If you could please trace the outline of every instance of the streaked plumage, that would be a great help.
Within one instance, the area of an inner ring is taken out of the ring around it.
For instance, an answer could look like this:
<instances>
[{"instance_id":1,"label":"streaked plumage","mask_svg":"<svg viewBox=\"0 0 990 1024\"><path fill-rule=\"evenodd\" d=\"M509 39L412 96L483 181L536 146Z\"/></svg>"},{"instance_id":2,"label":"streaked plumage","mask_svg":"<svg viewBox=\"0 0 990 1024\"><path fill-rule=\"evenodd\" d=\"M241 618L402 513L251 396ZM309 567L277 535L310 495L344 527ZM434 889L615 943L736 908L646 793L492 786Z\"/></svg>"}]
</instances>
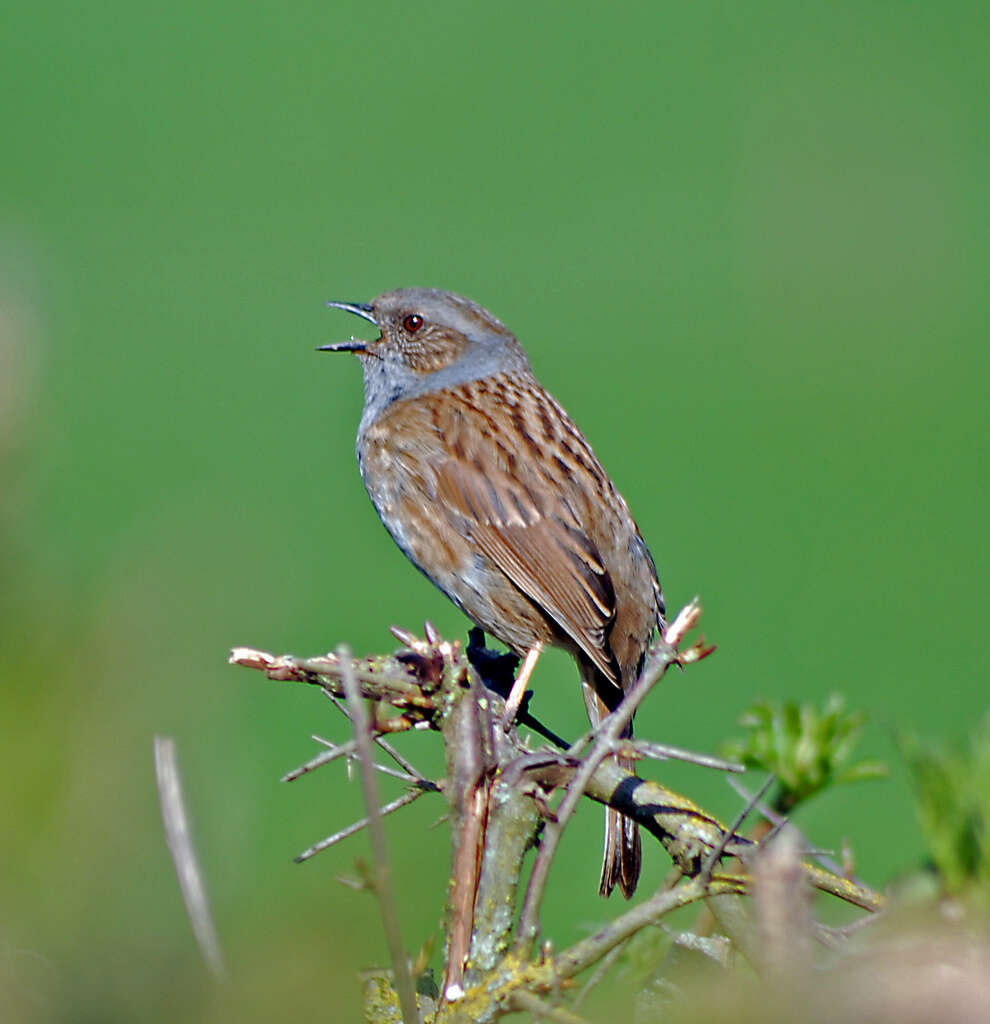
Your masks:
<instances>
[{"instance_id":1,"label":"streaked plumage","mask_svg":"<svg viewBox=\"0 0 990 1024\"><path fill-rule=\"evenodd\" d=\"M522 656L537 643L568 649L579 663L589 715L594 723L616 705L640 671L645 651L665 609L654 563L626 504L574 422L538 382L519 343L495 317L469 300L434 290L410 289L384 294L367 306L340 304L379 325L383 335L378 341L329 347L355 350L364 366L366 401L356 446L365 486L386 528L409 559L477 624ZM608 810L602 892L607 895L617 883L630 896L639 874L639 835L634 825Z\"/></svg>"}]
</instances>

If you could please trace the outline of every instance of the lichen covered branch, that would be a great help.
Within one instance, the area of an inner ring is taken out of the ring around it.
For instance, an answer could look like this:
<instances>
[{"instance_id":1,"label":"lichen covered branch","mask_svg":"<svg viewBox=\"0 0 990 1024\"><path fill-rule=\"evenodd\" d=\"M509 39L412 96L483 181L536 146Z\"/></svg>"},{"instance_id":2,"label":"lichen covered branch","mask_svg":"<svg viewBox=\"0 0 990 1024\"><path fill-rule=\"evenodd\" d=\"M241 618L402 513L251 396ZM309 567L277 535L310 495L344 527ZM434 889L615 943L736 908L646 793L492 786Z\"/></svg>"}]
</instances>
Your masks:
<instances>
[{"instance_id":1,"label":"lichen covered branch","mask_svg":"<svg viewBox=\"0 0 990 1024\"><path fill-rule=\"evenodd\" d=\"M394 654L352 660L345 652L306 659L237 647L229 661L264 672L269 678L317 685L343 709L344 697L356 735L290 773L291 779L337 760L359 758L369 801L374 800L372 741L399 757L383 737L411 729L440 732L446 756L446 778L426 780L402 757L403 780L417 787L386 807L370 806L368 816L306 852L308 856L371 823L379 834L375 846L381 854L380 817L429 790L443 793L448 803L452 853L443 985L437 1002L423 996L418 1010L433 1022L488 1021L517 1009L537 1010L549 1019L577 1020L556 998L578 975L673 909L713 897L726 919L739 917L730 901L751 892L767 839L760 843L726 826L684 796L620 767L611 754L656 758L679 757L730 772L739 765L653 743L623 739L623 728L670 665L689 666L714 650L702 641L685 647L685 638L700 617L700 604L694 600L678 616L649 653L643 673L616 711L578 742L565 749L528 746L504 711L515 660L487 652L474 634L468 649L443 639L427 624L423 640L404 630L393 630L404 646ZM636 820L666 851L678 872L678 884L667 885L593 934L552 957L538 950L540 906L560 838L583 798L605 804ZM865 887L799 859L793 868L807 889L814 888L872 912L881 908L881 898ZM399 1001L391 983L380 979L368 988L368 1020L394 1019ZM563 742L532 714L526 694L518 717L554 743ZM520 912L520 886L527 853L539 840L538 851ZM395 961L401 955L394 909L383 903ZM409 982L403 983L402 1015L410 1023ZM361 698L371 702L372 716L364 716ZM737 862L733 871L721 864L727 858Z\"/></svg>"}]
</instances>

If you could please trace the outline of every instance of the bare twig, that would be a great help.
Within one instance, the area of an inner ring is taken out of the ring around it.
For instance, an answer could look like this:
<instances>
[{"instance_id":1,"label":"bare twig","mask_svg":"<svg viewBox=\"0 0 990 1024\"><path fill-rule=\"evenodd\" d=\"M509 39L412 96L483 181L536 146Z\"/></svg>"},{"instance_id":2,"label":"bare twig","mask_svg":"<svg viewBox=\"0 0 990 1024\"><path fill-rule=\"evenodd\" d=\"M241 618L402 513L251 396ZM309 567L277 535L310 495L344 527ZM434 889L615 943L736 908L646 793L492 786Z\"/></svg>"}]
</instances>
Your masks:
<instances>
[{"instance_id":1,"label":"bare twig","mask_svg":"<svg viewBox=\"0 0 990 1024\"><path fill-rule=\"evenodd\" d=\"M294 858L294 862L301 863L367 827L370 820L367 816L312 845ZM429 790L425 788L421 788L410 791L380 808L380 816L385 817L402 808L409 805Z\"/></svg>"},{"instance_id":2,"label":"bare twig","mask_svg":"<svg viewBox=\"0 0 990 1024\"><path fill-rule=\"evenodd\" d=\"M617 943L599 962L595 969L580 990L574 1001L575 1009L580 1006L589 993L603 980L611 968L622 955L632 938Z\"/></svg>"},{"instance_id":3,"label":"bare twig","mask_svg":"<svg viewBox=\"0 0 990 1024\"><path fill-rule=\"evenodd\" d=\"M726 876L716 878L707 884L700 878L685 880L672 889L662 889L649 899L629 910L587 938L580 941L556 957L555 964L557 974L564 979L573 977L597 962L616 946L624 942L645 926L655 923L671 911L712 895L741 892L744 886L744 880Z\"/></svg>"},{"instance_id":4,"label":"bare twig","mask_svg":"<svg viewBox=\"0 0 990 1024\"><path fill-rule=\"evenodd\" d=\"M789 826L797 831L804 847L803 856L813 857L827 870L844 877L846 873L841 865L830 854L834 851L810 849L807 839L786 815L781 815L768 804L760 799L755 806L773 827L761 841L767 842L780 832L785 826ZM727 782L738 795L747 801L752 799L753 794L737 780L728 777Z\"/></svg>"},{"instance_id":5,"label":"bare twig","mask_svg":"<svg viewBox=\"0 0 990 1024\"><path fill-rule=\"evenodd\" d=\"M324 765L332 762L342 756L355 754L357 748L356 741L353 739L341 745L332 744L315 736L316 741L324 744L331 748L322 752L303 764L284 775L280 781L289 782L311 772Z\"/></svg>"},{"instance_id":6,"label":"bare twig","mask_svg":"<svg viewBox=\"0 0 990 1024\"><path fill-rule=\"evenodd\" d=\"M815 930L815 937L821 941L830 948L842 948L853 935L875 924L882 919L882 911L871 915L865 915L842 927L828 926L816 921Z\"/></svg>"},{"instance_id":7,"label":"bare twig","mask_svg":"<svg viewBox=\"0 0 990 1024\"><path fill-rule=\"evenodd\" d=\"M710 879L715 868L724 853L730 841L736 836L739 829L768 790L775 780L775 775L771 774L756 795L745 806L729 829L725 830L719 844L713 849L703 865L701 874L703 878Z\"/></svg>"},{"instance_id":8,"label":"bare twig","mask_svg":"<svg viewBox=\"0 0 990 1024\"><path fill-rule=\"evenodd\" d=\"M230 652L228 662L261 670L271 679L282 681L298 681L320 686L343 696L343 666L339 654L300 659L290 655L274 656L266 652L239 646ZM385 699L394 706L433 710L435 702L426 694L411 671L402 672L394 659L376 659L379 664L352 665L353 678L359 683L362 695L375 699Z\"/></svg>"},{"instance_id":9,"label":"bare twig","mask_svg":"<svg viewBox=\"0 0 990 1024\"><path fill-rule=\"evenodd\" d=\"M510 1005L518 1011L531 1013L535 1018L553 1022L557 1024L588 1024L586 1019L563 1007L555 1006L533 993L523 990L518 990L510 997Z\"/></svg>"},{"instance_id":10,"label":"bare twig","mask_svg":"<svg viewBox=\"0 0 990 1024\"><path fill-rule=\"evenodd\" d=\"M746 771L745 766L739 763L725 760L712 755L698 753L674 746L639 740L627 740L622 745L624 752L627 748L633 754L656 760L677 760L730 773L742 773Z\"/></svg>"},{"instance_id":11,"label":"bare twig","mask_svg":"<svg viewBox=\"0 0 990 1024\"><path fill-rule=\"evenodd\" d=\"M155 736L153 742L156 776L167 844L173 860L180 888L195 939L210 971L219 979L227 975L217 933L210 912L202 873L195 854L189 822L183 799L175 742L171 737Z\"/></svg>"},{"instance_id":12,"label":"bare twig","mask_svg":"<svg viewBox=\"0 0 990 1024\"><path fill-rule=\"evenodd\" d=\"M601 723L591 750L583 759L557 811L557 821L547 825L534 865L523 906L516 941L517 949L522 950L534 942L539 930L539 911L551 866L564 830L575 810L592 776L603 760L616 750L622 735L640 705L671 664L681 660L675 645L697 621L701 611L697 598L682 611L668 629L667 636L674 640L663 638L652 649L640 678L632 686L614 712Z\"/></svg>"},{"instance_id":13,"label":"bare twig","mask_svg":"<svg viewBox=\"0 0 990 1024\"><path fill-rule=\"evenodd\" d=\"M373 766L375 770L381 774L394 778L407 783L415 783L420 784L429 781L412 776L407 773L389 767L376 762Z\"/></svg>"},{"instance_id":14,"label":"bare twig","mask_svg":"<svg viewBox=\"0 0 990 1024\"><path fill-rule=\"evenodd\" d=\"M397 905L392 881L385 834L381 814L381 803L377 779L371 767L373 762L370 726L349 651L341 650L337 659L341 666L341 678L354 725L361 771L360 775L368 812L370 841L375 870L375 886L380 903L386 939L390 950L396 989L405 1024L418 1024L418 1007L408 960L402 942Z\"/></svg>"},{"instance_id":15,"label":"bare twig","mask_svg":"<svg viewBox=\"0 0 990 1024\"><path fill-rule=\"evenodd\" d=\"M421 772L390 743L380 735L373 736L374 742L386 752L397 764L411 775L417 778L424 778ZM332 692L324 690L324 695L331 700L341 713L350 721L350 716L347 709L338 697Z\"/></svg>"},{"instance_id":16,"label":"bare twig","mask_svg":"<svg viewBox=\"0 0 990 1024\"><path fill-rule=\"evenodd\" d=\"M289 781L305 771L310 771L345 754L351 759L356 755L353 740L341 745L313 733L312 739L328 748L328 753L332 756L319 755L282 779L282 781ZM424 784L430 782L424 778L391 768L376 761L372 767L378 772L408 783Z\"/></svg>"}]
</instances>

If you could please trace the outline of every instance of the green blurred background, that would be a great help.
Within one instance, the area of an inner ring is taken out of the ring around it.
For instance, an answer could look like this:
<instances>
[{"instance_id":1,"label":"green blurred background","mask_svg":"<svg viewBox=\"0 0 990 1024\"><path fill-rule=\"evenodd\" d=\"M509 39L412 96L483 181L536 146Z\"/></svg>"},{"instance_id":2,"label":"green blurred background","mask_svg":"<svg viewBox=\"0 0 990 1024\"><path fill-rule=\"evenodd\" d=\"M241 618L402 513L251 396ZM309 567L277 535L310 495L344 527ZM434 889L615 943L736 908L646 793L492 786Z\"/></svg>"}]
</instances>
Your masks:
<instances>
[{"instance_id":1,"label":"green blurred background","mask_svg":"<svg viewBox=\"0 0 990 1024\"><path fill-rule=\"evenodd\" d=\"M312 351L357 329L323 299L363 300L395 286L430 285L467 293L519 333L541 377L581 424L630 503L656 557L672 608L699 592L717 657L667 682L638 719L642 735L708 750L734 731L737 715L757 696L822 700L834 688L873 714L864 751L891 760L893 779L826 794L799 821L822 847L852 839L864 879L881 886L922 859L907 783L890 739L897 728L958 737L987 706L987 278L990 252L986 13L980 4L500 5L179 3L23 4L6 10L0 48L3 137L0 197L0 1015L5 1021L260 1020L279 1014L356 1019L359 969L386 959L374 901L335 882L367 850L364 836L296 867L292 855L360 814L359 792L337 767L283 787L278 776L315 752L309 733L347 734L324 699L224 664L231 645L316 654L346 640L360 653L390 648L389 623L464 634L465 620L407 564L379 525L361 486L352 449L362 398L357 364ZM154 733L174 734L232 983L213 985L194 950L161 832L150 750ZM426 798L390 823L407 945L415 948L440 920L448 861L441 802ZM559 946L619 908L598 902L600 814L589 807L566 842L545 920ZM536 704L562 733L576 733L584 715L572 665L551 655L539 667ZM656 773L727 816L739 803L719 776L656 765ZM418 735L401 744L417 760L437 765L436 738ZM646 889L668 866L651 854Z\"/></svg>"}]
</instances>

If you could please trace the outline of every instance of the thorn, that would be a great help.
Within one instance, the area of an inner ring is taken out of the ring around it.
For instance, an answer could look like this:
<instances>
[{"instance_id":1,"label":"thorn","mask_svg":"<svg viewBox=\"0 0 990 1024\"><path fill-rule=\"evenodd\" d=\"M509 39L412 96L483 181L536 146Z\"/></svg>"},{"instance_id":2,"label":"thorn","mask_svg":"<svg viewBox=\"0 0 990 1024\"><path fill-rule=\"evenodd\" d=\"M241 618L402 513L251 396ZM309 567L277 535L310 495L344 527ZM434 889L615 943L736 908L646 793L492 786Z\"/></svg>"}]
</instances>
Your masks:
<instances>
[{"instance_id":1,"label":"thorn","mask_svg":"<svg viewBox=\"0 0 990 1024\"><path fill-rule=\"evenodd\" d=\"M367 884L359 879L343 876L336 876L334 880L340 884L355 891L361 892L369 890Z\"/></svg>"}]
</instances>

